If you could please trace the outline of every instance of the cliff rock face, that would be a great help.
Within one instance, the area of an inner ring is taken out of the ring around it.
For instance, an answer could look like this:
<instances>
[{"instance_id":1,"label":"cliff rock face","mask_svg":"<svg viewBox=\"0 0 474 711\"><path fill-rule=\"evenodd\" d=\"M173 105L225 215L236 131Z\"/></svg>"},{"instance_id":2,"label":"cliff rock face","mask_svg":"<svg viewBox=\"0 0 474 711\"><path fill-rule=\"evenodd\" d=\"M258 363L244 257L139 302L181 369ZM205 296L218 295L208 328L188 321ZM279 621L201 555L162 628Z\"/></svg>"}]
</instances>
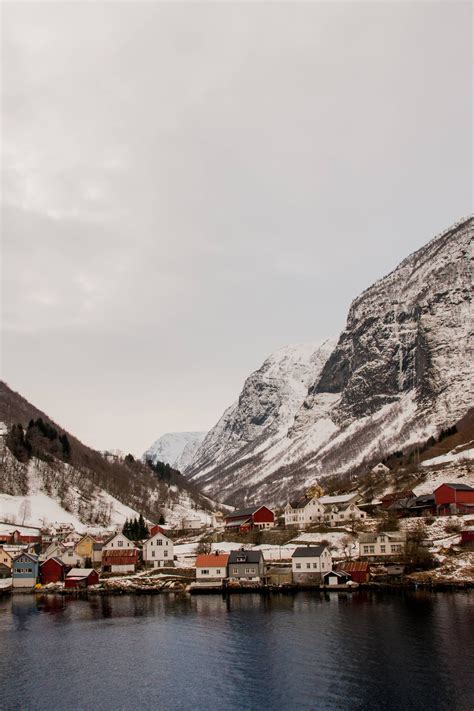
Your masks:
<instances>
[{"instance_id":1,"label":"cliff rock face","mask_svg":"<svg viewBox=\"0 0 474 711\"><path fill-rule=\"evenodd\" d=\"M314 367L314 375L305 396L300 403L281 394L297 373L298 366L289 360L284 379L267 384L264 377L270 360L248 379L236 405L231 407L206 437L187 472L206 492L229 502L264 500L269 503L283 503L293 490L309 484L328 474L342 473L408 445L423 441L464 416L474 401L472 338L472 252L473 218L458 223L407 258L391 273L361 294L350 307L346 327L334 349L326 343ZM291 400L288 408L281 404Z\"/></svg>"},{"instance_id":2,"label":"cliff rock face","mask_svg":"<svg viewBox=\"0 0 474 711\"><path fill-rule=\"evenodd\" d=\"M312 344L300 344L281 348L264 361L263 366L248 377L237 402L228 408L215 426L207 435L197 451L192 463L184 473L206 490L219 484L220 477L216 475L221 466L251 473L252 467L248 468L247 461L255 463L255 458L261 459L265 452L284 438L307 394L309 385L318 377L336 342L329 339L319 346ZM233 475L227 483L232 487Z\"/></svg>"}]
</instances>

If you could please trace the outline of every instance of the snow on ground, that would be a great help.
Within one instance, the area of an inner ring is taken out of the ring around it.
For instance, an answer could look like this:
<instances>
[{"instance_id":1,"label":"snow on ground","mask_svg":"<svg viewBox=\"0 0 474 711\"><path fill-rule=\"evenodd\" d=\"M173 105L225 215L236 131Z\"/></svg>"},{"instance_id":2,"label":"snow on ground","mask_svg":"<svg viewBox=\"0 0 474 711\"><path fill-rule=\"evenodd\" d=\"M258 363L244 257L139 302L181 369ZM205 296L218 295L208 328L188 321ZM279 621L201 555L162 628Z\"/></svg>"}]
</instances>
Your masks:
<instances>
[{"instance_id":1,"label":"snow on ground","mask_svg":"<svg viewBox=\"0 0 474 711\"><path fill-rule=\"evenodd\" d=\"M426 467L435 466L449 463L458 462L463 462L470 461L474 459L474 448L470 448L459 452L452 451L434 458L421 462L421 466Z\"/></svg>"},{"instance_id":2,"label":"snow on ground","mask_svg":"<svg viewBox=\"0 0 474 711\"><path fill-rule=\"evenodd\" d=\"M0 519L4 521L10 521L13 523L21 523L23 520L23 513L25 505L29 511L24 522L32 526L40 527L46 523L59 523L72 524L76 530L81 532L85 530L86 526L74 515L64 510L57 501L48 496L45 493L39 492L30 496L12 496L5 494L0 494Z\"/></svg>"},{"instance_id":3,"label":"snow on ground","mask_svg":"<svg viewBox=\"0 0 474 711\"><path fill-rule=\"evenodd\" d=\"M442 469L429 472L425 480L421 483L415 486L413 490L416 495L429 494L433 493L437 487L444 483L460 483L469 485L474 487L474 471L469 472L466 467L461 467L459 465L447 466Z\"/></svg>"},{"instance_id":4,"label":"snow on ground","mask_svg":"<svg viewBox=\"0 0 474 711\"><path fill-rule=\"evenodd\" d=\"M34 462L31 462L28 472L28 484L29 494L25 496L13 496L6 494L0 494L0 520L18 524L24 524L39 527L57 524L71 524L79 533L92 528L81 521L73 512L67 511L62 507L59 501L45 493L42 487L42 480L37 471ZM104 508L110 511L110 525L114 526L123 524L127 518L138 516L137 512L122 503L104 491L100 491L96 500L98 505L102 504ZM69 491L71 498L76 504L80 498L80 493L72 486Z\"/></svg>"}]
</instances>

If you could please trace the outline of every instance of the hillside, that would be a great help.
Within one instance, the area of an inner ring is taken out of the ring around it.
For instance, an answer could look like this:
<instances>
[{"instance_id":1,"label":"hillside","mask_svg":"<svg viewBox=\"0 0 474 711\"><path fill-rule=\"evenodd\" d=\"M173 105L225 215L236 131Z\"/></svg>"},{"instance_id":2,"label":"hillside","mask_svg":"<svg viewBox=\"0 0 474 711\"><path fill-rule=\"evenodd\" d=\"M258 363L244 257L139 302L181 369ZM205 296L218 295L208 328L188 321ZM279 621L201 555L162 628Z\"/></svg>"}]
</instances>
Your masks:
<instances>
[{"instance_id":1,"label":"hillside","mask_svg":"<svg viewBox=\"0 0 474 711\"><path fill-rule=\"evenodd\" d=\"M252 502L264 499L273 504L283 504L292 493L325 478L366 471L372 465L396 451L412 452L467 415L474 401L474 386L472 348L472 248L473 218L459 222L403 261L395 270L362 293L350 306L346 327L335 346L323 361L296 410L281 415L277 394L268 412L257 394L268 390L264 381L265 365L248 379L240 395L237 408L232 405L207 435L186 474L208 494L228 503ZM272 426L264 429L253 426L261 416L262 410ZM291 367L282 382L286 384L292 373ZM277 392L286 385L276 386Z\"/></svg>"},{"instance_id":2,"label":"hillside","mask_svg":"<svg viewBox=\"0 0 474 711\"><path fill-rule=\"evenodd\" d=\"M176 521L198 509L204 518L213 503L204 497L175 470L168 466L155 466L154 470L131 456L104 455L88 447L3 382L0 382L0 420L4 425L0 439L0 518L16 516L25 499L27 508L37 511L39 497L48 511L44 511L44 517L53 511L57 517L61 512L72 515L82 523L106 526L112 523L119 523L135 512L142 512L150 521L158 521L162 514L168 522Z\"/></svg>"}]
</instances>

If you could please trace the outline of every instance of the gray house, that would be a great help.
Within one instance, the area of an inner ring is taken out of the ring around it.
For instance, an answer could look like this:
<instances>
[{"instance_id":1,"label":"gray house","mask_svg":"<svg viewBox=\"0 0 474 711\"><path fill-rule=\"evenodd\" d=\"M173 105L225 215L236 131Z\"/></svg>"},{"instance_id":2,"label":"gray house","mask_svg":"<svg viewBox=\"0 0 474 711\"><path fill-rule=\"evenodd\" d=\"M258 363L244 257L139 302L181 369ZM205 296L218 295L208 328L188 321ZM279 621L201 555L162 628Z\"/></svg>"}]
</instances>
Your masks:
<instances>
[{"instance_id":1,"label":"gray house","mask_svg":"<svg viewBox=\"0 0 474 711\"><path fill-rule=\"evenodd\" d=\"M228 575L229 579L242 580L246 580L256 582L261 582L265 573L265 565L263 555L261 551L246 550L230 551L228 563Z\"/></svg>"}]
</instances>

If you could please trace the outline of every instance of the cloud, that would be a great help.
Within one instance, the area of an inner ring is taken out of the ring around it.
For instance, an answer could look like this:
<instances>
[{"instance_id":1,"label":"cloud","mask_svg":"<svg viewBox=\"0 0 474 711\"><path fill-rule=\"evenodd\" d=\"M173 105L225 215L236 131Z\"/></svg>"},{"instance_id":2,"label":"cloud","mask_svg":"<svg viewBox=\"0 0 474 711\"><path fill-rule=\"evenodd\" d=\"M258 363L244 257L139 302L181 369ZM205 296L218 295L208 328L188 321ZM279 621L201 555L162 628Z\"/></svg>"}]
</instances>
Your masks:
<instances>
[{"instance_id":1,"label":"cloud","mask_svg":"<svg viewBox=\"0 0 474 711\"><path fill-rule=\"evenodd\" d=\"M11 3L4 7L2 105L4 276L3 290L4 362L6 378L90 443L134 449L138 454L159 431L209 428L236 395L241 382L274 348L292 341L314 341L341 330L350 299L434 234L470 210L472 191L471 29L469 5L434 3L251 3ZM27 366L33 351L39 367Z\"/></svg>"}]
</instances>

